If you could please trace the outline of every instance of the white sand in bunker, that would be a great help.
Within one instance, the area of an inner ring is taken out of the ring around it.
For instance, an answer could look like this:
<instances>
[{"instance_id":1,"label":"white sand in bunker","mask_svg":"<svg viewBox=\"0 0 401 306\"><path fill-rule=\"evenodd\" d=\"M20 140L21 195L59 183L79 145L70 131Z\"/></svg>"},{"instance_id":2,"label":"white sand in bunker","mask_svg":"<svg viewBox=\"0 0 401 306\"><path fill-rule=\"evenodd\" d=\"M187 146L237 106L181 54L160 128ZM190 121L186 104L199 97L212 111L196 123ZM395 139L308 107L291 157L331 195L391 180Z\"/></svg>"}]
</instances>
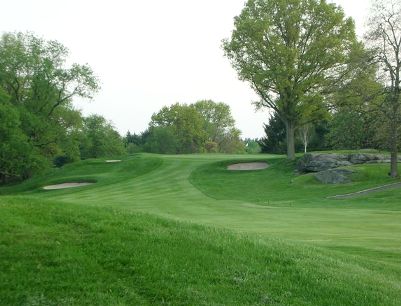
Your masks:
<instances>
[{"instance_id":1,"label":"white sand in bunker","mask_svg":"<svg viewBox=\"0 0 401 306\"><path fill-rule=\"evenodd\" d=\"M106 163L117 163L122 162L122 160L106 160Z\"/></svg>"},{"instance_id":2,"label":"white sand in bunker","mask_svg":"<svg viewBox=\"0 0 401 306\"><path fill-rule=\"evenodd\" d=\"M94 184L95 183L85 182L78 183L76 182L72 182L68 183L65 183L52 185L44 186L43 189L46 190L56 190L61 189L74 188L79 187L86 186Z\"/></svg>"},{"instance_id":3,"label":"white sand in bunker","mask_svg":"<svg viewBox=\"0 0 401 306\"><path fill-rule=\"evenodd\" d=\"M227 169L233 171L245 171L260 170L268 168L270 166L265 162L253 162L251 163L243 163L233 164L228 166Z\"/></svg>"}]
</instances>

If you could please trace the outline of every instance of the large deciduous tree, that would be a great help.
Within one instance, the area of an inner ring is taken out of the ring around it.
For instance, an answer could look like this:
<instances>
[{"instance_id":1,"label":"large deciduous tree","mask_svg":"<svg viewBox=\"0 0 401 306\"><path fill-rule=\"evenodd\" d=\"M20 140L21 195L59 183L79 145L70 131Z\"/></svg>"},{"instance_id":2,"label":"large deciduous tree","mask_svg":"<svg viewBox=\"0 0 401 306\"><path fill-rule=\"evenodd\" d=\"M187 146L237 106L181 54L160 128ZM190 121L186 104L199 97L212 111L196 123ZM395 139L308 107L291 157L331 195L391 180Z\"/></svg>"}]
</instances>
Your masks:
<instances>
[{"instance_id":1,"label":"large deciduous tree","mask_svg":"<svg viewBox=\"0 0 401 306\"><path fill-rule=\"evenodd\" d=\"M213 152L213 148L215 145L215 151L223 153L236 153L244 151L244 144L241 142L240 137L241 132L235 126L235 121L231 113L230 106L222 102L215 102L211 100L202 100L190 105L199 113L202 118L204 129L207 135L208 141L206 149L209 152Z\"/></svg>"},{"instance_id":2,"label":"large deciduous tree","mask_svg":"<svg viewBox=\"0 0 401 306\"><path fill-rule=\"evenodd\" d=\"M163 107L159 112L152 115L150 126L151 134L158 139L162 139L163 132L158 131L158 128L167 129L169 132L163 136L169 139L172 134L175 139L175 143L176 153L193 153L202 151L208 135L204 129L203 121L201 116L196 109L186 104L181 104L177 103L167 107ZM163 148L168 148L170 154L173 146L167 146L167 144L163 143Z\"/></svg>"},{"instance_id":3,"label":"large deciduous tree","mask_svg":"<svg viewBox=\"0 0 401 306\"><path fill-rule=\"evenodd\" d=\"M46 158L50 159L59 154L78 155L78 142L76 136L81 124L81 114L72 107L72 99L76 97L89 98L99 89L98 81L89 66L75 64L67 65L68 49L56 41L47 41L28 33L5 33L0 39L0 85L9 96L9 103L18 114L21 129L30 145L37 150Z\"/></svg>"},{"instance_id":4,"label":"large deciduous tree","mask_svg":"<svg viewBox=\"0 0 401 306\"><path fill-rule=\"evenodd\" d=\"M295 159L295 148L294 139L295 129L313 118L316 112L320 112L324 101L323 94L331 86L346 74L348 59L356 40L353 20L345 17L342 9L334 4L328 3L324 0L248 0L241 14L235 18L235 28L230 39L223 41L225 53L238 73L241 80L248 81L261 100L256 104L261 107L267 107L275 111L286 127L287 155L289 159Z\"/></svg>"},{"instance_id":5,"label":"large deciduous tree","mask_svg":"<svg viewBox=\"0 0 401 306\"><path fill-rule=\"evenodd\" d=\"M401 4L399 0L375 0L373 4L371 16L369 20L369 30L366 37L369 46L375 51L377 62L380 68L380 77L386 88L384 102L382 108L388 120L389 136L389 143L391 154L391 177L398 177L398 171L397 164L398 160L399 138L399 126L401 122Z\"/></svg>"}]
</instances>

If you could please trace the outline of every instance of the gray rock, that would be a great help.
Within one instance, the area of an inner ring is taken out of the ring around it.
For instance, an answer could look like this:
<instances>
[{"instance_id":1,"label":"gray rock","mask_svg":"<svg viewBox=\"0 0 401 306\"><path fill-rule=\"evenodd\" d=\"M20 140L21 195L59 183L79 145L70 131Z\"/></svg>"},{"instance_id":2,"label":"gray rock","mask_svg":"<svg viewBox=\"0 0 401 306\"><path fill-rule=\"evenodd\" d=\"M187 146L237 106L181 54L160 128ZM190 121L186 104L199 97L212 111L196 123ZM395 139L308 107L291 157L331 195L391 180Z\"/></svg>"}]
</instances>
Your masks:
<instances>
[{"instance_id":1,"label":"gray rock","mask_svg":"<svg viewBox=\"0 0 401 306\"><path fill-rule=\"evenodd\" d=\"M297 166L298 171L303 172L318 172L326 170L343 166L348 166L352 164L348 160L347 155L339 154L305 154L305 156L298 161Z\"/></svg>"},{"instance_id":2,"label":"gray rock","mask_svg":"<svg viewBox=\"0 0 401 306\"><path fill-rule=\"evenodd\" d=\"M314 172L318 172L345 166L349 166L355 164L364 164L381 163L385 163L389 162L389 157L385 155L361 153L343 154L309 153L297 161L297 167L298 171L302 173Z\"/></svg>"},{"instance_id":3,"label":"gray rock","mask_svg":"<svg viewBox=\"0 0 401 306\"><path fill-rule=\"evenodd\" d=\"M351 182L351 175L353 171L345 169L332 169L328 170L319 172L314 175L315 176L317 180L325 184L340 184L347 183Z\"/></svg>"},{"instance_id":4,"label":"gray rock","mask_svg":"<svg viewBox=\"0 0 401 306\"><path fill-rule=\"evenodd\" d=\"M349 161L353 164L375 163L377 163L381 161L386 159L386 157L382 155L370 154L365 154L357 153L355 154L350 154L349 157Z\"/></svg>"}]
</instances>

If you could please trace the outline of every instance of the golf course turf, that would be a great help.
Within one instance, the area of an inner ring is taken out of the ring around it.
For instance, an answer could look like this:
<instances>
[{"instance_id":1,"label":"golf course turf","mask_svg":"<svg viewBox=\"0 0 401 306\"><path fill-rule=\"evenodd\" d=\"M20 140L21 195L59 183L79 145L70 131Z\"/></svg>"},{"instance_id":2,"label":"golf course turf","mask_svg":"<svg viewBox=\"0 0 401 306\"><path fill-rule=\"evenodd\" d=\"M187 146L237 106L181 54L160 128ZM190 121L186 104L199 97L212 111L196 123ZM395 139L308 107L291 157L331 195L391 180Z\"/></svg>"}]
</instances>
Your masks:
<instances>
[{"instance_id":1,"label":"golf course turf","mask_svg":"<svg viewBox=\"0 0 401 306\"><path fill-rule=\"evenodd\" d=\"M343 185L322 185L311 175L299 175L294 172L294 164L280 157L268 155L164 155L139 154L126 158L118 163L107 163L103 160L89 160L65 166L18 185L0 188L0 305L292 305L401 305L401 189L386 190L373 194L350 199L329 199L333 196L398 182L386 176L388 165L363 165L351 167L356 171L352 183ZM253 171L227 171L227 165L241 162L268 162L268 169ZM96 184L71 189L43 190L43 186L66 182L92 182Z\"/></svg>"}]
</instances>

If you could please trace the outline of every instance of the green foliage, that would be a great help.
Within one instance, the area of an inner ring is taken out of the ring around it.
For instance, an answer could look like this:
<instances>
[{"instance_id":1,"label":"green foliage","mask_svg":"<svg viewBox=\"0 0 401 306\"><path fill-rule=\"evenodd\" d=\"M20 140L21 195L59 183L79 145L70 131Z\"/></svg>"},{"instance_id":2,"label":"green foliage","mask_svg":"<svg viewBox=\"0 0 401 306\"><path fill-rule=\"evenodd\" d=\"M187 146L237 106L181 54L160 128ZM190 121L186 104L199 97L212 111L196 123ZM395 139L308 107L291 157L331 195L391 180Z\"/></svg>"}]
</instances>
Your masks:
<instances>
[{"instance_id":1,"label":"green foliage","mask_svg":"<svg viewBox=\"0 0 401 306\"><path fill-rule=\"evenodd\" d=\"M189 153L202 152L203 150L206 139L206 131L204 131L202 118L198 112L192 107L188 105L176 103L168 107L163 107L159 112L152 115L150 126L150 139L156 130L158 134L157 139L160 139L161 134L160 134L159 129L153 130L151 129L156 127L169 130L165 133L171 135L170 139L175 138L176 147L176 153ZM173 148L174 144L173 142L169 148ZM165 147L168 144L164 144Z\"/></svg>"},{"instance_id":2,"label":"green foliage","mask_svg":"<svg viewBox=\"0 0 401 306\"><path fill-rule=\"evenodd\" d=\"M241 132L237 129L235 128L231 128L231 129L227 131L225 135L222 139L219 145L219 152L228 153L236 153L236 154L245 152L245 146L243 142L240 138L240 136Z\"/></svg>"},{"instance_id":3,"label":"green foliage","mask_svg":"<svg viewBox=\"0 0 401 306\"><path fill-rule=\"evenodd\" d=\"M84 119L84 123L81 137L80 148L82 158L91 158L106 157L119 156L125 154L126 151L121 137L117 131L113 128L112 124L103 117L99 115L92 115Z\"/></svg>"},{"instance_id":4,"label":"green foliage","mask_svg":"<svg viewBox=\"0 0 401 306\"><path fill-rule=\"evenodd\" d=\"M286 129L284 124L277 114L273 114L269 121L269 123L264 125L265 132L266 136L260 139L259 142L263 153L282 154L286 153ZM308 139L308 146L309 151L318 150L326 150L330 148L327 143L328 124L326 120L319 120L313 124L309 124ZM298 127L298 132L299 136L295 140L295 149L299 152L303 152L304 147L302 131L302 127Z\"/></svg>"},{"instance_id":5,"label":"green foliage","mask_svg":"<svg viewBox=\"0 0 401 306\"><path fill-rule=\"evenodd\" d=\"M146 152L165 153L187 153L204 152L239 153L244 151L244 146L240 138L240 131L235 128L234 121L231 114L229 106L223 103L218 103L208 100L204 100L191 105L177 103L168 107L163 107L159 112L154 114L150 123L150 128L144 136L145 142L144 147Z\"/></svg>"},{"instance_id":6,"label":"green foliage","mask_svg":"<svg viewBox=\"0 0 401 306\"><path fill-rule=\"evenodd\" d=\"M240 132L235 127L235 121L231 114L230 106L221 102L217 103L210 100L201 100L192 105L197 111L203 119L204 130L206 131L210 147L211 143L216 143L218 148L213 148L213 146L206 151L209 152L236 153L241 147L239 137Z\"/></svg>"},{"instance_id":7,"label":"green foliage","mask_svg":"<svg viewBox=\"0 0 401 306\"><path fill-rule=\"evenodd\" d=\"M144 140L144 136L143 134L139 135L135 134L131 134L129 130L124 138L125 149L126 148L128 154L131 154L138 153L143 151Z\"/></svg>"},{"instance_id":8,"label":"green foliage","mask_svg":"<svg viewBox=\"0 0 401 306\"><path fill-rule=\"evenodd\" d=\"M346 108L340 112L334 114L329 126L328 141L333 148L334 149L352 149L373 148L370 144L372 137L372 129L366 130L372 127L371 122L365 122L363 116L359 113L349 108Z\"/></svg>"},{"instance_id":9,"label":"green foliage","mask_svg":"<svg viewBox=\"0 0 401 306\"><path fill-rule=\"evenodd\" d=\"M337 91L331 95L331 103L334 107L334 111L329 127L328 141L333 149L338 149L383 148L383 137L378 137L386 128L385 123L386 121L381 109L383 105L383 87L376 79L377 67L369 63L372 55L361 45L356 50L353 66L355 66L352 79L339 85Z\"/></svg>"},{"instance_id":10,"label":"green foliage","mask_svg":"<svg viewBox=\"0 0 401 306\"><path fill-rule=\"evenodd\" d=\"M248 0L240 15L235 18L235 28L230 39L224 41L223 45L227 56L238 73L240 78L249 82L261 100L257 105L270 108L278 114L285 124L288 135L287 140L287 154L290 159L295 158L294 137L295 129L306 121L311 120L324 110L323 94L347 72L347 64L352 47L356 41L354 29L354 23L351 18L346 19L342 9L325 1L309 0Z\"/></svg>"},{"instance_id":11,"label":"green foliage","mask_svg":"<svg viewBox=\"0 0 401 306\"><path fill-rule=\"evenodd\" d=\"M261 147L258 139L254 139L246 138L244 141L246 153L251 154L256 154L261 153Z\"/></svg>"},{"instance_id":12,"label":"green foliage","mask_svg":"<svg viewBox=\"0 0 401 306\"><path fill-rule=\"evenodd\" d=\"M149 134L146 139L146 144L145 142L144 148L146 152L166 154L174 154L183 148L179 148L180 145L176 137L175 130L171 125L166 127L153 127L149 128Z\"/></svg>"},{"instance_id":13,"label":"green foliage","mask_svg":"<svg viewBox=\"0 0 401 306\"><path fill-rule=\"evenodd\" d=\"M275 113L270 119L268 124L264 124L264 129L266 136L259 141L260 146L263 153L282 154L286 153L286 138L285 125L281 119Z\"/></svg>"},{"instance_id":14,"label":"green foliage","mask_svg":"<svg viewBox=\"0 0 401 306\"><path fill-rule=\"evenodd\" d=\"M0 85L9 97L9 103L7 107L13 115L3 118L15 123L16 135L5 143L0 153L5 156L18 155L23 156L28 155L32 158L22 158L16 164L24 164L14 167L13 177L25 178L46 167L56 157L71 161L79 159L79 133L81 125L81 114L72 107L72 99L76 97L89 98L99 89L98 82L89 66L74 64L66 66L68 51L63 45L56 41L46 41L31 34L15 33L5 33L0 40ZM18 139L18 143L25 143L23 146L12 142Z\"/></svg>"},{"instance_id":15,"label":"green foliage","mask_svg":"<svg viewBox=\"0 0 401 306\"><path fill-rule=\"evenodd\" d=\"M381 107L388 130L387 135L388 142L391 153L391 160L390 175L393 177L399 177L398 166L398 154L400 143L401 105L401 4L399 0L377 0L373 2L371 14L369 20L369 26L367 34L365 36L367 42L374 54L375 62L379 67L380 79L385 89L383 92L383 103Z\"/></svg>"},{"instance_id":16,"label":"green foliage","mask_svg":"<svg viewBox=\"0 0 401 306\"><path fill-rule=\"evenodd\" d=\"M0 183L5 183L22 179L29 177L33 173L42 168L47 164L44 158L40 156L35 148L29 143L27 138L21 128L21 124L18 112L15 109L11 104L7 102L8 98L0 88Z\"/></svg>"}]
</instances>

